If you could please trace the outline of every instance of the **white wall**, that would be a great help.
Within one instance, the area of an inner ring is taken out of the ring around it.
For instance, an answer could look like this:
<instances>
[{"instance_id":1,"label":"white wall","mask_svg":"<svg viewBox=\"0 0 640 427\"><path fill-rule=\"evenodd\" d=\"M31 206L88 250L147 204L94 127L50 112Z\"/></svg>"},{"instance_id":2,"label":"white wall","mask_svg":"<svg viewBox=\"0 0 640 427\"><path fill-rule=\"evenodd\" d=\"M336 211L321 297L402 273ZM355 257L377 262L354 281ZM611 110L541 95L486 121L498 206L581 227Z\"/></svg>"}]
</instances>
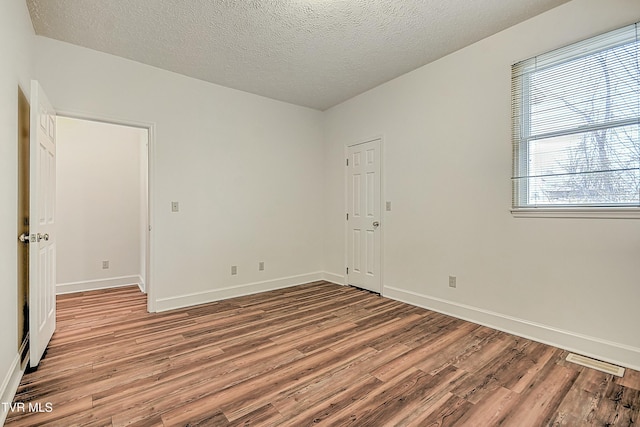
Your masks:
<instances>
[{"instance_id":1,"label":"white wall","mask_svg":"<svg viewBox=\"0 0 640 427\"><path fill-rule=\"evenodd\" d=\"M158 310L298 283L320 278L322 269L322 206L323 164L322 113L196 80L113 56L44 38L36 37L36 73L55 108L88 116L154 124L151 161L152 237L152 274L149 292ZM180 202L180 213L171 213L171 200ZM238 265L238 275L230 276L231 265ZM266 262L266 271L258 272L259 261Z\"/></svg>"},{"instance_id":2,"label":"white wall","mask_svg":"<svg viewBox=\"0 0 640 427\"><path fill-rule=\"evenodd\" d=\"M384 135L384 199L392 202L393 211L385 213L382 224L384 247L383 278L385 295L445 312L626 365L640 368L640 220L570 219L515 219L510 213L511 182L510 107L510 65L520 60L640 20L640 2L629 0L576 0L482 41L367 92L326 112L326 134L325 241L324 255L327 271L344 277L344 146ZM448 288L448 275L457 275L457 289Z\"/></svg>"},{"instance_id":3,"label":"white wall","mask_svg":"<svg viewBox=\"0 0 640 427\"><path fill-rule=\"evenodd\" d=\"M143 250L142 229L143 205L142 148L146 146L147 130L138 128L63 117L57 119L57 197L56 201L57 219L57 293L73 292L139 283L142 279L141 256ZM103 260L109 261L109 269L102 269Z\"/></svg>"},{"instance_id":4,"label":"white wall","mask_svg":"<svg viewBox=\"0 0 640 427\"><path fill-rule=\"evenodd\" d=\"M3 202L0 206L0 269L1 273L0 288L0 326L0 401L4 402L10 400L15 389L17 374L18 352L17 275L17 195L18 89L19 85L27 97L29 96L30 80L32 76L33 31L25 2L21 0L8 0L1 3L0 10L0 119L0 198ZM0 408L0 424L6 414Z\"/></svg>"}]
</instances>

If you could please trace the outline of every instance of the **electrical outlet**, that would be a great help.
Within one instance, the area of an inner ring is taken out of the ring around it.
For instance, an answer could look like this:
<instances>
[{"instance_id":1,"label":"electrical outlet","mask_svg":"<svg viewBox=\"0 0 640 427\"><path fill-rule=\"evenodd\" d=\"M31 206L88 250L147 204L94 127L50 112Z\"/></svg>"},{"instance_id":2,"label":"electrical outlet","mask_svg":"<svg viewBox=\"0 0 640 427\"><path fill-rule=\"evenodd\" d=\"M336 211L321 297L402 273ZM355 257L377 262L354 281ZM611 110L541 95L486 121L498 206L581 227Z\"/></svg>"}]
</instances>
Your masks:
<instances>
[{"instance_id":1,"label":"electrical outlet","mask_svg":"<svg viewBox=\"0 0 640 427\"><path fill-rule=\"evenodd\" d=\"M102 269L109 269L109 262L108 260L104 260L103 262L102 260Z\"/></svg>"},{"instance_id":2,"label":"electrical outlet","mask_svg":"<svg viewBox=\"0 0 640 427\"><path fill-rule=\"evenodd\" d=\"M231 266L231 275L237 275L237 266Z\"/></svg>"},{"instance_id":3,"label":"electrical outlet","mask_svg":"<svg viewBox=\"0 0 640 427\"><path fill-rule=\"evenodd\" d=\"M456 276L449 276L449 287L454 288L458 287L457 286L456 279L457 281Z\"/></svg>"},{"instance_id":4,"label":"electrical outlet","mask_svg":"<svg viewBox=\"0 0 640 427\"><path fill-rule=\"evenodd\" d=\"M265 267L265 263L263 262L259 262L259 271L264 271Z\"/></svg>"},{"instance_id":5,"label":"electrical outlet","mask_svg":"<svg viewBox=\"0 0 640 427\"><path fill-rule=\"evenodd\" d=\"M171 203L171 211L174 212L179 212L179 202L175 201L174 201L172 202Z\"/></svg>"}]
</instances>

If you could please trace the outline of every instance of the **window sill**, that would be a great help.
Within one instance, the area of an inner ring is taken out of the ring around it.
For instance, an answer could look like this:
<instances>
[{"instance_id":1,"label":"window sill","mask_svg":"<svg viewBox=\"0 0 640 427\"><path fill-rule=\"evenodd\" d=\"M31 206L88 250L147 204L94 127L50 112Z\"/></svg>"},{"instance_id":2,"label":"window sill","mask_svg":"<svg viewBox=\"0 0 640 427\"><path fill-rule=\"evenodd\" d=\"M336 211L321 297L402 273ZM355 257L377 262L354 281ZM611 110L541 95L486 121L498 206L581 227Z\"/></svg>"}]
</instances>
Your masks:
<instances>
[{"instance_id":1,"label":"window sill","mask_svg":"<svg viewBox=\"0 0 640 427\"><path fill-rule=\"evenodd\" d=\"M636 207L627 207L623 208L528 208L512 209L511 212L515 218L583 218L606 219L640 219L640 208Z\"/></svg>"}]
</instances>

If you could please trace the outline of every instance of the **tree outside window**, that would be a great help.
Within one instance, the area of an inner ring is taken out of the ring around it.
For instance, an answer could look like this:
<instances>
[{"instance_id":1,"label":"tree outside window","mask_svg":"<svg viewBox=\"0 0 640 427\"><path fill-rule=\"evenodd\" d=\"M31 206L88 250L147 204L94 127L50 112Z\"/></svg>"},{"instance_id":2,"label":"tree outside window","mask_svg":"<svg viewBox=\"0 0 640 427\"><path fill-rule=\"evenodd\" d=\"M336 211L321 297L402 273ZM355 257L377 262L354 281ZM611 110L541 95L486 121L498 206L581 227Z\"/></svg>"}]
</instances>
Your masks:
<instances>
[{"instance_id":1,"label":"tree outside window","mask_svg":"<svg viewBox=\"0 0 640 427\"><path fill-rule=\"evenodd\" d=\"M640 206L640 78L639 47L635 25L513 65L514 139L514 207L592 207Z\"/></svg>"}]
</instances>

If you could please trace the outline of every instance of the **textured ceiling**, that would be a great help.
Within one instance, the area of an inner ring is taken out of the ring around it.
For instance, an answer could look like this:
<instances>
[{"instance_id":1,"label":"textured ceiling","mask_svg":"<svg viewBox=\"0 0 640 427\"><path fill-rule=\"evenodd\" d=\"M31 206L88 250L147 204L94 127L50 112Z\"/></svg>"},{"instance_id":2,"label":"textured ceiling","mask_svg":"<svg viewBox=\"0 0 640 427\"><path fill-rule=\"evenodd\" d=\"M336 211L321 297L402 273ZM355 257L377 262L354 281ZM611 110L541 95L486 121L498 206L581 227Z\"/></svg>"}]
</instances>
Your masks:
<instances>
[{"instance_id":1,"label":"textured ceiling","mask_svg":"<svg viewBox=\"0 0 640 427\"><path fill-rule=\"evenodd\" d=\"M211 0L27 0L34 28L37 34L112 54L210 82L284 101L323 110L387 81L515 24L561 4L568 0Z\"/></svg>"}]
</instances>

